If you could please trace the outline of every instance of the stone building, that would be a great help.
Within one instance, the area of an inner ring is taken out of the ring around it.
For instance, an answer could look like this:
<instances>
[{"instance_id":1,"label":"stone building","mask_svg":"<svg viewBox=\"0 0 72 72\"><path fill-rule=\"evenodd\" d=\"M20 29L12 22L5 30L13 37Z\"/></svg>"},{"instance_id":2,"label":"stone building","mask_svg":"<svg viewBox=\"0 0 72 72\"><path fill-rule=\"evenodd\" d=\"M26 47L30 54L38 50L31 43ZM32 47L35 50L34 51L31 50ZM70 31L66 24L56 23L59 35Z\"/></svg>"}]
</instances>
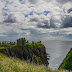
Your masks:
<instances>
[{"instance_id":1,"label":"stone building","mask_svg":"<svg viewBox=\"0 0 72 72\"><path fill-rule=\"evenodd\" d=\"M26 46L26 39L25 38L21 38L20 40L20 37L17 41L17 45L20 46Z\"/></svg>"}]
</instances>

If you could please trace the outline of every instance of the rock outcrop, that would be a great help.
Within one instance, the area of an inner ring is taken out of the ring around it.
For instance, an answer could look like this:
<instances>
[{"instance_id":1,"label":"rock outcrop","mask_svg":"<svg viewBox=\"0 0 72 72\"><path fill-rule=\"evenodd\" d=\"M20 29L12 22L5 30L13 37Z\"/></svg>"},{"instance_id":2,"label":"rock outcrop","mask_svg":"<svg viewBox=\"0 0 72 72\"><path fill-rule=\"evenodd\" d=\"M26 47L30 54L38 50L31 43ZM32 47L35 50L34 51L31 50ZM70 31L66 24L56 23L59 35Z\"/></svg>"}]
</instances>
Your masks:
<instances>
[{"instance_id":1,"label":"rock outcrop","mask_svg":"<svg viewBox=\"0 0 72 72\"><path fill-rule=\"evenodd\" d=\"M31 62L38 64L43 64L47 66L48 66L49 62L48 64L48 60L46 50L44 45L42 44L37 43L35 44L28 44L30 43L26 44L26 46L16 46L9 48L2 48L1 47L0 52L8 56L9 57L13 57L18 58L22 60L29 60Z\"/></svg>"}]
</instances>

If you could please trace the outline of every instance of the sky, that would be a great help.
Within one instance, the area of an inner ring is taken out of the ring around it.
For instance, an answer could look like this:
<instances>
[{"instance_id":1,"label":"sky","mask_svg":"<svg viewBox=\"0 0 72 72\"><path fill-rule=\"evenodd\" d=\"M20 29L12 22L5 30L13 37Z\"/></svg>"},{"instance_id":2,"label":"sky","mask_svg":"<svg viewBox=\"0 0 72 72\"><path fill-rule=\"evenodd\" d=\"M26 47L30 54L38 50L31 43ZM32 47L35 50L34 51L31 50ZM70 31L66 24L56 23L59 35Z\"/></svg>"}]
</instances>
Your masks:
<instances>
[{"instance_id":1,"label":"sky","mask_svg":"<svg viewBox=\"0 0 72 72\"><path fill-rule=\"evenodd\" d=\"M23 37L24 37L29 40L31 41L35 41L42 40L42 41L49 40L72 40L72 0L0 0L0 41L16 41L16 39Z\"/></svg>"}]
</instances>

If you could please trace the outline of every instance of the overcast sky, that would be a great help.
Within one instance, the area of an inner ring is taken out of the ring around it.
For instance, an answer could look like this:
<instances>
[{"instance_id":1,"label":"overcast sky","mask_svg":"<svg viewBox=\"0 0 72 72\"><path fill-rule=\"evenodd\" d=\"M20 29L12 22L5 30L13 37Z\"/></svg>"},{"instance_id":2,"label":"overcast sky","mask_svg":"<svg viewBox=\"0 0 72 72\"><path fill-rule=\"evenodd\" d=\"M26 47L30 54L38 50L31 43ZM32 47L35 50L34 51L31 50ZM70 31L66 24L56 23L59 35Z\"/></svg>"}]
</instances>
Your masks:
<instances>
[{"instance_id":1,"label":"overcast sky","mask_svg":"<svg viewBox=\"0 0 72 72\"><path fill-rule=\"evenodd\" d=\"M57 39L61 40L72 39L72 0L0 0L0 38L1 42L3 40L4 42L4 40L8 41L12 40L10 41L15 41L17 38L24 37L27 39L32 41L33 39L34 41L41 40L59 40Z\"/></svg>"}]
</instances>

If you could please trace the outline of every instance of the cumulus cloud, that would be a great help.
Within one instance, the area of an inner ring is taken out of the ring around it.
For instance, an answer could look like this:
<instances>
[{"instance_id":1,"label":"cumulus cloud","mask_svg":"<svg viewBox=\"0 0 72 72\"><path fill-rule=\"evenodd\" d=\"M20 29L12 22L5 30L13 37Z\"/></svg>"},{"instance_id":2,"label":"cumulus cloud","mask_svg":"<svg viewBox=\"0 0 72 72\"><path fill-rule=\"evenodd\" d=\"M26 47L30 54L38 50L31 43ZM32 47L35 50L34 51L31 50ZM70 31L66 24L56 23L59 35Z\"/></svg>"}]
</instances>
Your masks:
<instances>
[{"instance_id":1,"label":"cumulus cloud","mask_svg":"<svg viewBox=\"0 0 72 72\"><path fill-rule=\"evenodd\" d=\"M28 0L30 3L35 4L39 1L37 0Z\"/></svg>"},{"instance_id":2,"label":"cumulus cloud","mask_svg":"<svg viewBox=\"0 0 72 72\"><path fill-rule=\"evenodd\" d=\"M72 16L66 15L68 16L66 16L62 19L62 23L60 27L63 28L65 28L72 27Z\"/></svg>"},{"instance_id":3,"label":"cumulus cloud","mask_svg":"<svg viewBox=\"0 0 72 72\"><path fill-rule=\"evenodd\" d=\"M30 22L38 22L39 21L38 18L32 18L31 17Z\"/></svg>"},{"instance_id":4,"label":"cumulus cloud","mask_svg":"<svg viewBox=\"0 0 72 72\"><path fill-rule=\"evenodd\" d=\"M52 17L50 20L50 27L53 28L57 28L55 24L55 21Z\"/></svg>"},{"instance_id":5,"label":"cumulus cloud","mask_svg":"<svg viewBox=\"0 0 72 72\"><path fill-rule=\"evenodd\" d=\"M3 21L3 17L2 8L4 7L4 3L0 0L0 22Z\"/></svg>"},{"instance_id":6,"label":"cumulus cloud","mask_svg":"<svg viewBox=\"0 0 72 72\"><path fill-rule=\"evenodd\" d=\"M0 25L1 35L4 35L8 37L13 36L15 40L15 36L16 38L19 37L23 37L25 36L29 38L35 38L37 37L39 39L45 37L43 38L49 39L50 37L52 38L64 36L64 37L69 36L72 34L71 30L72 31L69 27L72 27L72 15L71 17L72 5L71 6L72 1L70 0L0 0ZM59 24L61 29L56 28L59 27ZM64 29L65 27L65 31ZM69 28L69 32L68 30Z\"/></svg>"},{"instance_id":7,"label":"cumulus cloud","mask_svg":"<svg viewBox=\"0 0 72 72\"><path fill-rule=\"evenodd\" d=\"M13 23L17 22L16 17L15 18L14 14L12 14L8 15L8 17L3 21L6 23Z\"/></svg>"},{"instance_id":8,"label":"cumulus cloud","mask_svg":"<svg viewBox=\"0 0 72 72\"><path fill-rule=\"evenodd\" d=\"M48 24L48 20L43 21L42 23L38 23L37 27L38 26L40 28L50 28L50 25Z\"/></svg>"},{"instance_id":9,"label":"cumulus cloud","mask_svg":"<svg viewBox=\"0 0 72 72\"><path fill-rule=\"evenodd\" d=\"M51 2L51 0L43 0L47 2Z\"/></svg>"},{"instance_id":10,"label":"cumulus cloud","mask_svg":"<svg viewBox=\"0 0 72 72\"><path fill-rule=\"evenodd\" d=\"M20 3L23 4L25 3L25 0L19 0Z\"/></svg>"},{"instance_id":11,"label":"cumulus cloud","mask_svg":"<svg viewBox=\"0 0 72 72\"><path fill-rule=\"evenodd\" d=\"M68 8L68 13L72 12L72 8L70 8L69 10Z\"/></svg>"},{"instance_id":12,"label":"cumulus cloud","mask_svg":"<svg viewBox=\"0 0 72 72\"><path fill-rule=\"evenodd\" d=\"M18 12L12 12L14 13L9 13L8 15L4 17L4 21L2 22L7 23L16 23L23 22L24 21L24 17L23 14L22 14Z\"/></svg>"},{"instance_id":13,"label":"cumulus cloud","mask_svg":"<svg viewBox=\"0 0 72 72\"><path fill-rule=\"evenodd\" d=\"M55 0L58 2L62 4L64 4L68 2L72 2L72 0Z\"/></svg>"},{"instance_id":14,"label":"cumulus cloud","mask_svg":"<svg viewBox=\"0 0 72 72\"><path fill-rule=\"evenodd\" d=\"M41 28L56 28L55 21L53 18L48 18L47 16L43 15L33 15L33 16L29 18L29 22L34 23L32 24L36 24L36 27ZM50 20L49 21L49 19L50 19Z\"/></svg>"},{"instance_id":15,"label":"cumulus cloud","mask_svg":"<svg viewBox=\"0 0 72 72\"><path fill-rule=\"evenodd\" d=\"M13 30L9 30L9 31L4 33L4 35L8 34L7 35L12 37L13 36L17 36L17 32L16 32Z\"/></svg>"}]
</instances>

